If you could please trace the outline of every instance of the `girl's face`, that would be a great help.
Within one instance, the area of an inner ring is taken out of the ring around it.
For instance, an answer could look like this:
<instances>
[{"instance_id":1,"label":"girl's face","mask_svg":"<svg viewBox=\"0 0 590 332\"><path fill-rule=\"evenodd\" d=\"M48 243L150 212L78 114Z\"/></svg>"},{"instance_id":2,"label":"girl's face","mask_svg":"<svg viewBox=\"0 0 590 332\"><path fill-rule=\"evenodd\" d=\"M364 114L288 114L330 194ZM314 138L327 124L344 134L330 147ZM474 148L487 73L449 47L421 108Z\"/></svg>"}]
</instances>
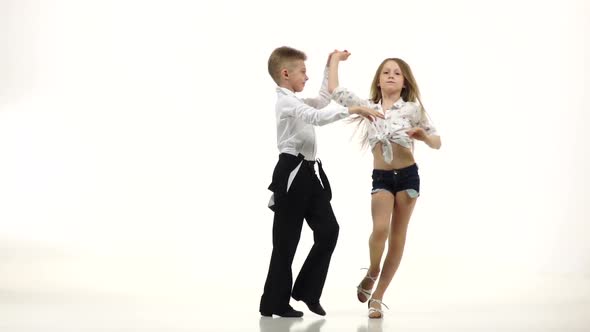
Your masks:
<instances>
[{"instance_id":1,"label":"girl's face","mask_svg":"<svg viewBox=\"0 0 590 332\"><path fill-rule=\"evenodd\" d=\"M400 92L404 86L404 78L401 70L396 61L390 60L385 63L381 71L379 79L379 86L381 89L383 95Z\"/></svg>"}]
</instances>

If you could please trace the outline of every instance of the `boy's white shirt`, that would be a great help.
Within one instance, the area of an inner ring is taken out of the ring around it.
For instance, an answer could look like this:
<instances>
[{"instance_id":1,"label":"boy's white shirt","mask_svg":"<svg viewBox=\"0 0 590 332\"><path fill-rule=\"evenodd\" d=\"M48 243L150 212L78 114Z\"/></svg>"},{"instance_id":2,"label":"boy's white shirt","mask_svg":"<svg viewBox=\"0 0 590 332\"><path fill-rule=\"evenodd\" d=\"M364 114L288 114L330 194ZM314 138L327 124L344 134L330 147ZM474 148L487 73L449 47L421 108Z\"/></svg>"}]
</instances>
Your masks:
<instances>
[{"instance_id":1,"label":"boy's white shirt","mask_svg":"<svg viewBox=\"0 0 590 332\"><path fill-rule=\"evenodd\" d=\"M314 126L320 126L334 122L349 116L349 112L348 107L337 107L329 109L322 109L330 104L331 96L327 89L328 79L328 68L326 67L324 74L324 78L318 96L314 98L298 98L295 93L285 88L277 87L276 117L277 129L277 146L280 153L287 153L296 156L300 153L308 160L312 161L316 159L317 146ZM287 186L288 191L296 174L300 170L301 163L299 163L295 169L289 175ZM274 205L274 195L272 193L268 206Z\"/></svg>"},{"instance_id":2,"label":"boy's white shirt","mask_svg":"<svg viewBox=\"0 0 590 332\"><path fill-rule=\"evenodd\" d=\"M324 79L318 96L314 98L298 98L295 93L285 88L277 87L276 117L277 129L277 146L280 153L287 153L296 156L300 153L305 156L305 160L315 160L317 151L315 131L314 126L320 126L331 123L349 116L348 107L336 107L328 109L322 109L328 106L331 100L331 95L327 89L328 72L327 67L324 73Z\"/></svg>"}]
</instances>

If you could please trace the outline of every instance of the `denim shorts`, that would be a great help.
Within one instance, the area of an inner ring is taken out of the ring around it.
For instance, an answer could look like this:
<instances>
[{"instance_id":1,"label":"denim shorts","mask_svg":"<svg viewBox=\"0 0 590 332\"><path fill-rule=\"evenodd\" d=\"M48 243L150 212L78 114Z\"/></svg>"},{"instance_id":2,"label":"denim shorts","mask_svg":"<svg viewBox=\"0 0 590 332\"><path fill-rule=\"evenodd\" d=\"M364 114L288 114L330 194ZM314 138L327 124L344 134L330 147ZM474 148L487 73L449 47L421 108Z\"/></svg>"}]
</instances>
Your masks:
<instances>
[{"instance_id":1,"label":"denim shorts","mask_svg":"<svg viewBox=\"0 0 590 332\"><path fill-rule=\"evenodd\" d=\"M406 191L411 198L419 197L420 187L420 180L417 163L401 169L387 170L374 169L372 175L372 189L371 194L382 191L388 191L395 195L397 192Z\"/></svg>"}]
</instances>

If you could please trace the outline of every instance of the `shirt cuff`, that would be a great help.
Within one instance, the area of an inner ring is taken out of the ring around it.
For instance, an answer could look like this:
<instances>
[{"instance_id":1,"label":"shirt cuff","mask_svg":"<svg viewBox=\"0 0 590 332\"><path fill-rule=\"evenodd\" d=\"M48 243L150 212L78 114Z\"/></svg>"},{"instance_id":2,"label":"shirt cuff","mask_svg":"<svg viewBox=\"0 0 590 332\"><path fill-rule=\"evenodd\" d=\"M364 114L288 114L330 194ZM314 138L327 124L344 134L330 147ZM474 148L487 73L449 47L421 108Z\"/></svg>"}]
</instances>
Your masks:
<instances>
[{"instance_id":1,"label":"shirt cuff","mask_svg":"<svg viewBox=\"0 0 590 332\"><path fill-rule=\"evenodd\" d=\"M337 101L337 100L339 96L340 95L347 92L348 90L345 88L341 86L338 86L338 87L334 89L331 95L331 99L335 101Z\"/></svg>"},{"instance_id":2,"label":"shirt cuff","mask_svg":"<svg viewBox=\"0 0 590 332\"><path fill-rule=\"evenodd\" d=\"M351 115L352 115L349 111L349 107L342 107L342 112L341 110L340 115L343 117L341 118L345 118Z\"/></svg>"}]
</instances>

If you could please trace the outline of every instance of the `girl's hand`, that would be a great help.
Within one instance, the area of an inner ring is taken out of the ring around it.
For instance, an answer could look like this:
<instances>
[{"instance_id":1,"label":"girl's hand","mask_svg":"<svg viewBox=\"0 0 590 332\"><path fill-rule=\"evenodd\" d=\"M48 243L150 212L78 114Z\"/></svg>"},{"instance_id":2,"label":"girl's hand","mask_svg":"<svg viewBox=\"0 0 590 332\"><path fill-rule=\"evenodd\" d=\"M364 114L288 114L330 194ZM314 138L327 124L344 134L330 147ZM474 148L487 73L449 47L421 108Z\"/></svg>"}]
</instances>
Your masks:
<instances>
[{"instance_id":1,"label":"girl's hand","mask_svg":"<svg viewBox=\"0 0 590 332\"><path fill-rule=\"evenodd\" d=\"M330 53L328 60L328 66L330 62L335 61L340 62L338 61L343 61L347 60L351 53L345 50L344 51L334 50L334 51Z\"/></svg>"},{"instance_id":2,"label":"girl's hand","mask_svg":"<svg viewBox=\"0 0 590 332\"><path fill-rule=\"evenodd\" d=\"M335 54L334 54L339 61L343 61L347 60L351 53L346 50L342 51L335 51Z\"/></svg>"},{"instance_id":3,"label":"girl's hand","mask_svg":"<svg viewBox=\"0 0 590 332\"><path fill-rule=\"evenodd\" d=\"M407 131L407 133L410 138L416 139L422 141L426 141L428 137L427 133L426 132L423 128L417 127L415 127Z\"/></svg>"},{"instance_id":4,"label":"girl's hand","mask_svg":"<svg viewBox=\"0 0 590 332\"><path fill-rule=\"evenodd\" d=\"M364 117L370 121L372 122L373 121L377 118L384 118L384 115L380 112L376 110L367 107L361 106L353 106L349 108L349 113L352 114L356 114Z\"/></svg>"}]
</instances>

